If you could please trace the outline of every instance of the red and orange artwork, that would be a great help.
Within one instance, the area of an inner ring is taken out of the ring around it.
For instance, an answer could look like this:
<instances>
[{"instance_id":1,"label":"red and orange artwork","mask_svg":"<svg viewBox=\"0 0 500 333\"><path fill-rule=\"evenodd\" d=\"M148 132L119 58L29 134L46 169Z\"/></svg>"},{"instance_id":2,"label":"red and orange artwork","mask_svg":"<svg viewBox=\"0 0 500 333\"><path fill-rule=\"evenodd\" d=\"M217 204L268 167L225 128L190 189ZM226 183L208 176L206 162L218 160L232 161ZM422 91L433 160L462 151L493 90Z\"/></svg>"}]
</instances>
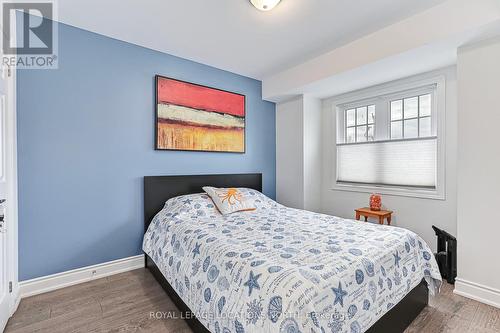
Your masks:
<instances>
[{"instance_id":1,"label":"red and orange artwork","mask_svg":"<svg viewBox=\"0 0 500 333\"><path fill-rule=\"evenodd\" d=\"M245 95L220 90L160 76L156 76L156 149L163 150L178 150L224 152L236 152L241 153L245 152Z\"/></svg>"}]
</instances>

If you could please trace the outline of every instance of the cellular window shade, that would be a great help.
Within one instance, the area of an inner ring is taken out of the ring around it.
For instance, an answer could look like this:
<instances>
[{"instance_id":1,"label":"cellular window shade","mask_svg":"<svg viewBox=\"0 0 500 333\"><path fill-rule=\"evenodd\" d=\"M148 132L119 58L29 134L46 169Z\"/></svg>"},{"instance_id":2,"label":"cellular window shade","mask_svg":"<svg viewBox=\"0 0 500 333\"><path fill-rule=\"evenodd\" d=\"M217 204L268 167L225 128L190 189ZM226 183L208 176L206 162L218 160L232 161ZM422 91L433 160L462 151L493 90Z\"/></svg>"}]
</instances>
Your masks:
<instances>
[{"instance_id":1,"label":"cellular window shade","mask_svg":"<svg viewBox=\"0 0 500 333\"><path fill-rule=\"evenodd\" d=\"M418 187L425 188L436 188L437 152L437 138L432 138L423 139L394 141L389 141L355 144L337 144L337 182Z\"/></svg>"}]
</instances>

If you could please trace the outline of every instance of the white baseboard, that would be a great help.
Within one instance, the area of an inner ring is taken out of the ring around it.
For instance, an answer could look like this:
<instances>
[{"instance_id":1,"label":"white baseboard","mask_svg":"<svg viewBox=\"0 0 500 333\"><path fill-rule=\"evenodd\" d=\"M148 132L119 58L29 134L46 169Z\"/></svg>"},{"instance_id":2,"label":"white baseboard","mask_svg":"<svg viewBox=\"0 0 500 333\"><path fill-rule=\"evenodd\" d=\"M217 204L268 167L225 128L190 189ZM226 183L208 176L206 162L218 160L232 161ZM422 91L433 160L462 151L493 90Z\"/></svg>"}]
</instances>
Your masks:
<instances>
[{"instance_id":1,"label":"white baseboard","mask_svg":"<svg viewBox=\"0 0 500 333\"><path fill-rule=\"evenodd\" d=\"M124 272L144 267L144 254L131 257L125 258L72 270L38 278L19 282L19 292L20 298L31 296L70 286L81 283L100 278Z\"/></svg>"},{"instance_id":2,"label":"white baseboard","mask_svg":"<svg viewBox=\"0 0 500 333\"><path fill-rule=\"evenodd\" d=\"M489 287L476 283L457 278L455 284L454 293L458 295L473 299L480 302L499 308L500 308L500 290Z\"/></svg>"}]
</instances>

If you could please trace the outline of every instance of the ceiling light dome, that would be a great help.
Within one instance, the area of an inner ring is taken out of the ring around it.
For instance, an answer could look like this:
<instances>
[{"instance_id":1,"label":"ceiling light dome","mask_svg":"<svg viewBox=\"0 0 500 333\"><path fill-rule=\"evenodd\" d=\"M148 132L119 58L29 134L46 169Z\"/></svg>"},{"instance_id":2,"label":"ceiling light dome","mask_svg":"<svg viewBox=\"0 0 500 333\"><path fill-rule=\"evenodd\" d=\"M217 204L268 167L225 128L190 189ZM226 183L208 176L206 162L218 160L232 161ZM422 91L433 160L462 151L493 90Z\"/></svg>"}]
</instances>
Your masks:
<instances>
[{"instance_id":1,"label":"ceiling light dome","mask_svg":"<svg viewBox=\"0 0 500 333\"><path fill-rule=\"evenodd\" d=\"M251 3L258 9L264 11L268 11L273 9L281 0L250 0Z\"/></svg>"}]
</instances>

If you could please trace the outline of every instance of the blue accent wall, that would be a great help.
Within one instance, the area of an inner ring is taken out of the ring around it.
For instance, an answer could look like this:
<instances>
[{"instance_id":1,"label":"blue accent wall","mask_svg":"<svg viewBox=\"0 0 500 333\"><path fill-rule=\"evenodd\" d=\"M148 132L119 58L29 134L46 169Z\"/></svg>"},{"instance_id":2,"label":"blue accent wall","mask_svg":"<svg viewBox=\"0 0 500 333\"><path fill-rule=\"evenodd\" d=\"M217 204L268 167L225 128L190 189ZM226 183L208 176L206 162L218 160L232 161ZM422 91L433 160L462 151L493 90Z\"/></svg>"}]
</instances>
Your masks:
<instances>
[{"instance_id":1,"label":"blue accent wall","mask_svg":"<svg viewBox=\"0 0 500 333\"><path fill-rule=\"evenodd\" d=\"M25 280L135 255L142 253L143 217L142 176L150 175L263 172L263 193L275 198L275 104L261 100L261 81L259 81L65 25L59 23L59 70L17 70L18 161L19 191L19 280ZM161 151L154 151L154 74L162 75L235 92L246 95L246 154Z\"/></svg>"}]
</instances>

